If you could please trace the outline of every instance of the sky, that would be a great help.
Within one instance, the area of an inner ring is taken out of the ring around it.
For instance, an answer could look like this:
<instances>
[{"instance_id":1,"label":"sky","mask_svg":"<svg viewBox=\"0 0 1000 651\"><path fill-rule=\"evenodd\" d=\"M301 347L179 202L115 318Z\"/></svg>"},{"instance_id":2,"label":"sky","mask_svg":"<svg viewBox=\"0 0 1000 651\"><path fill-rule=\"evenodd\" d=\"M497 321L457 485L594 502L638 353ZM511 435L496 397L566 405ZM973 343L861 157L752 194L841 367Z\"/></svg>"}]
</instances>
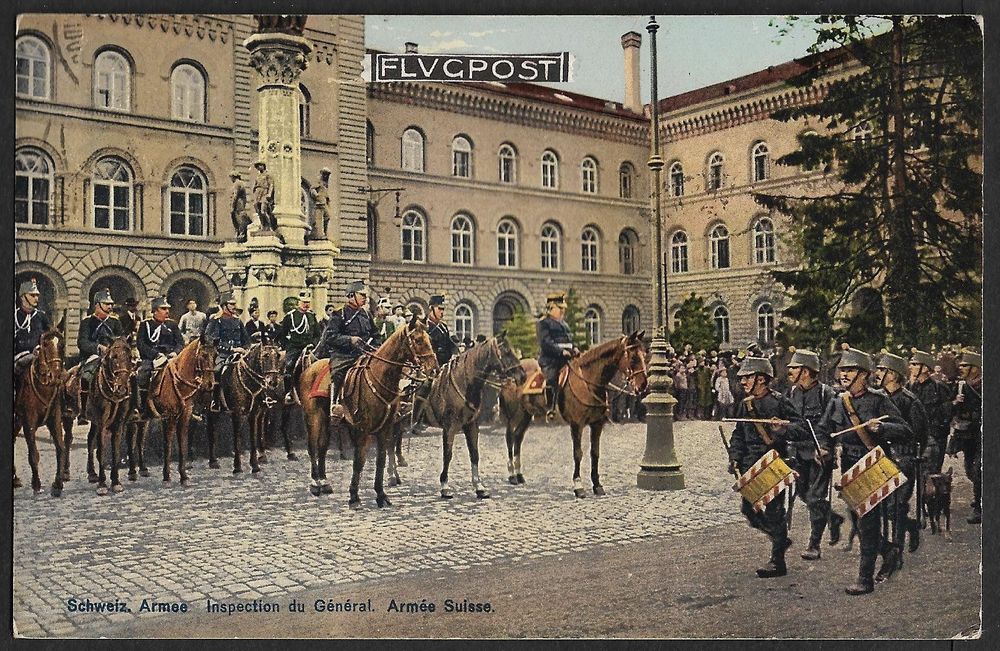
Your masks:
<instances>
[{"instance_id":1,"label":"sky","mask_svg":"<svg viewBox=\"0 0 1000 651\"><path fill-rule=\"evenodd\" d=\"M641 96L644 103L649 101L650 86L648 16L399 16L370 15L366 17L366 46L393 53L403 52L405 41L417 42L420 53L498 53L509 54L570 52L575 58L574 82L553 85L569 91L620 102L624 100L624 64L620 36L634 30L642 35L641 62ZM658 93L662 98L748 74L805 55L814 38L808 20L800 20L788 35L779 36L778 24L784 22L781 16L657 16Z\"/></svg>"}]
</instances>

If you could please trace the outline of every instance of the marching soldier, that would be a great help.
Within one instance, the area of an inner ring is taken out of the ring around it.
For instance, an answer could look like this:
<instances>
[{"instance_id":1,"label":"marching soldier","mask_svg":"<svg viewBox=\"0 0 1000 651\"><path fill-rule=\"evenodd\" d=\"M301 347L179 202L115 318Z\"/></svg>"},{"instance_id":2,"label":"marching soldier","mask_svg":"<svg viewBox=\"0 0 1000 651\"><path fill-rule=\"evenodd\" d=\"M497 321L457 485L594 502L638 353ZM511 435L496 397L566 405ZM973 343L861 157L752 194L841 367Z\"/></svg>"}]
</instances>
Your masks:
<instances>
[{"instance_id":1,"label":"marching soldier","mask_svg":"<svg viewBox=\"0 0 1000 651\"><path fill-rule=\"evenodd\" d=\"M78 423L86 424L85 416L89 389L100 362L100 356L114 339L125 334L119 317L112 311L114 304L109 288L100 291L94 296L94 312L82 321L78 332L77 345L80 352L80 398Z\"/></svg>"},{"instance_id":2,"label":"marching soldier","mask_svg":"<svg viewBox=\"0 0 1000 651\"><path fill-rule=\"evenodd\" d=\"M836 442L841 446L840 468L847 471L877 445L893 442L904 444L912 440L912 432L889 397L882 391L868 391L868 380L873 368L872 360L866 352L847 347L842 353L837 367L842 393L829 404L817 428L821 449L826 453L831 452ZM857 525L860 541L860 554L859 573L856 582L844 590L848 595L870 594L874 589L875 566L881 543L881 509L872 509L858 519ZM884 554L895 555L895 547L883 550ZM848 429L835 440L830 435ZM882 447L888 454L889 445ZM884 562L893 560L887 557Z\"/></svg>"},{"instance_id":3,"label":"marching soldier","mask_svg":"<svg viewBox=\"0 0 1000 651\"><path fill-rule=\"evenodd\" d=\"M278 329L277 340L285 351L285 368L286 404L292 404L293 373L297 362L303 350L308 346L313 345L319 336L320 332L315 313L311 309L311 294L307 289L299 292L297 308L286 313Z\"/></svg>"},{"instance_id":4,"label":"marching soldier","mask_svg":"<svg viewBox=\"0 0 1000 651\"><path fill-rule=\"evenodd\" d=\"M378 345L376 332L371 316L365 306L367 302L367 291L364 281L359 280L349 284L346 295L347 302L342 309L331 313L326 327L315 351L316 358L329 358L331 381L330 390L331 408L338 402L340 389L348 370L366 350L369 346Z\"/></svg>"},{"instance_id":5,"label":"marching soldier","mask_svg":"<svg viewBox=\"0 0 1000 651\"><path fill-rule=\"evenodd\" d=\"M837 396L833 387L818 381L820 362L818 354L808 350L791 348L792 356L787 365L787 379L791 386L787 396L795 409L812 427L809 437L801 441L788 443L788 453L799 476L796 485L796 492L806 504L810 517L810 536L807 548L800 556L805 560L817 560L821 558L820 545L824 531L829 521L830 533L830 544L836 544L840 538L840 528L844 520L842 516L833 511L829 498L834 461L831 454L821 460L817 458L817 443L812 437L815 428L830 402Z\"/></svg>"},{"instance_id":6,"label":"marching soldier","mask_svg":"<svg viewBox=\"0 0 1000 651\"><path fill-rule=\"evenodd\" d=\"M253 341L255 335L259 335L262 341L264 337L264 330L266 325L260 318L260 310L258 301L255 296L251 301L248 310L249 319L244 325L247 335L248 341Z\"/></svg>"},{"instance_id":7,"label":"marching soldier","mask_svg":"<svg viewBox=\"0 0 1000 651\"><path fill-rule=\"evenodd\" d=\"M982 488L982 467L981 452L982 386L981 355L970 350L963 350L958 365L959 373L958 390L953 402L954 414L951 425L952 431L949 447L949 454L963 453L965 473L973 485L974 500L972 504L973 514L966 520L971 524L982 524L981 496Z\"/></svg>"},{"instance_id":8,"label":"marching soldier","mask_svg":"<svg viewBox=\"0 0 1000 651\"><path fill-rule=\"evenodd\" d=\"M147 409L147 396L153 371L163 367L169 359L175 357L185 346L183 337L176 323L168 318L171 306L165 297L159 297L152 302L152 316L140 324L136 343L139 352L140 362L137 378L138 390L138 407L143 415L149 415Z\"/></svg>"},{"instance_id":9,"label":"marching soldier","mask_svg":"<svg viewBox=\"0 0 1000 651\"><path fill-rule=\"evenodd\" d=\"M22 282L19 289L19 298L20 306L14 311L14 368L15 392L19 388L22 375L34 360L35 356L34 352L40 341L41 335L51 327L51 323L47 314L38 308L40 297L40 292L35 278L29 281Z\"/></svg>"},{"instance_id":10,"label":"marching soldier","mask_svg":"<svg viewBox=\"0 0 1000 651\"><path fill-rule=\"evenodd\" d=\"M927 441L927 418L923 405L915 395L903 386L909 374L909 365L905 359L890 353L883 353L876 367L875 376L879 387L888 395L910 427L914 438L906 442L892 442L890 452L901 472L910 479L895 491L894 495L886 503L890 509L889 517L893 527L892 540L900 552L906 532L910 534L909 552L916 551L919 545L919 528L916 520L908 517L910 499L914 493L915 481L919 481L915 468L915 460L918 455L921 442ZM876 582L885 581L897 567L884 563L875 577Z\"/></svg>"},{"instance_id":11,"label":"marching soldier","mask_svg":"<svg viewBox=\"0 0 1000 651\"><path fill-rule=\"evenodd\" d=\"M913 348L909 366L909 382L907 387L920 401L924 408L928 422L927 439L922 442L922 456L926 463L926 472L932 474L941 472L947 443L951 417L953 395L948 386L932 378L936 362L934 356L929 353Z\"/></svg>"},{"instance_id":12,"label":"marching soldier","mask_svg":"<svg viewBox=\"0 0 1000 651\"><path fill-rule=\"evenodd\" d=\"M774 449L783 457L786 453L786 442L810 435L803 432L803 420L787 397L769 388L774 372L770 362L763 358L747 357L739 368L738 375L746 396L737 406L736 418L749 419L766 419L773 418L790 421L789 425L748 422L738 422L731 437L729 450L731 471L746 472L769 450ZM762 512L755 511L751 503L741 498L741 512L747 519L750 526L767 534L771 542L771 554L767 564L755 571L759 578L771 578L787 575L785 552L792 542L787 535L784 500L779 498L769 502Z\"/></svg>"},{"instance_id":13,"label":"marching soldier","mask_svg":"<svg viewBox=\"0 0 1000 651\"><path fill-rule=\"evenodd\" d=\"M537 334L540 350L538 362L545 376L546 384L545 392L547 409L546 419L552 419L556 413L556 399L560 370L573 358L581 353L572 342L572 334L564 319L567 306L564 293L549 293L546 298L546 316L538 321Z\"/></svg>"},{"instance_id":14,"label":"marching soldier","mask_svg":"<svg viewBox=\"0 0 1000 651\"><path fill-rule=\"evenodd\" d=\"M232 292L226 292L221 295L219 299L220 310L209 318L205 331L206 338L215 344L217 351L215 366L216 383L212 406L212 411L229 411L222 388L222 376L229 368L235 357L244 352L249 343L249 339L246 330L236 314L237 303Z\"/></svg>"}]
</instances>

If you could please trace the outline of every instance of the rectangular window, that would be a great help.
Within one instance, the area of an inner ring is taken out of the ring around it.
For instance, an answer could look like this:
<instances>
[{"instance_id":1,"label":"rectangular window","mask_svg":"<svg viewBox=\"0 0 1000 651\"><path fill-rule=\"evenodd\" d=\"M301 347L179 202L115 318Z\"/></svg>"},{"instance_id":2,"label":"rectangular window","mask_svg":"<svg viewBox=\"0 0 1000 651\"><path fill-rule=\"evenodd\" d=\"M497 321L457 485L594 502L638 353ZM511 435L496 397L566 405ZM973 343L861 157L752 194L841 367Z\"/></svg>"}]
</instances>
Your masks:
<instances>
[{"instance_id":1,"label":"rectangular window","mask_svg":"<svg viewBox=\"0 0 1000 651\"><path fill-rule=\"evenodd\" d=\"M200 236L204 235L204 208L203 203L204 199L202 194L196 193L189 194L189 212L190 216L189 233L191 235Z\"/></svg>"},{"instance_id":2,"label":"rectangular window","mask_svg":"<svg viewBox=\"0 0 1000 651\"><path fill-rule=\"evenodd\" d=\"M471 177L471 156L469 152L459 151L455 151L453 154L453 175L457 177L467 178Z\"/></svg>"},{"instance_id":3,"label":"rectangular window","mask_svg":"<svg viewBox=\"0 0 1000 651\"><path fill-rule=\"evenodd\" d=\"M94 184L94 191L95 227L106 229L110 227L110 193L111 187L101 184Z\"/></svg>"},{"instance_id":4,"label":"rectangular window","mask_svg":"<svg viewBox=\"0 0 1000 651\"><path fill-rule=\"evenodd\" d=\"M129 230L129 187L114 187L114 230Z\"/></svg>"},{"instance_id":5,"label":"rectangular window","mask_svg":"<svg viewBox=\"0 0 1000 651\"><path fill-rule=\"evenodd\" d=\"M20 223L28 223L29 219L28 186L28 178L24 176L18 175L15 178L15 222Z\"/></svg>"}]
</instances>

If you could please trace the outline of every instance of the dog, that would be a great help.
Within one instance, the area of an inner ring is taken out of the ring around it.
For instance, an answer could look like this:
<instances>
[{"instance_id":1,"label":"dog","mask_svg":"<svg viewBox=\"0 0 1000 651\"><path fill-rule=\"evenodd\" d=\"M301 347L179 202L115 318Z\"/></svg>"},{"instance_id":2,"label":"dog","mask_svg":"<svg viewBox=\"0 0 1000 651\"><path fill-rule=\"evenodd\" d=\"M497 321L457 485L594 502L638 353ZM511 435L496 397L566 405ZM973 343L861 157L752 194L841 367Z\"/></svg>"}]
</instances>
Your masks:
<instances>
[{"instance_id":1,"label":"dog","mask_svg":"<svg viewBox=\"0 0 1000 651\"><path fill-rule=\"evenodd\" d=\"M950 539L950 513L953 469L949 468L947 473L930 474L926 476L924 487L924 512L930 524L932 535L941 532L940 517L943 512L945 519L945 527L946 537Z\"/></svg>"}]
</instances>

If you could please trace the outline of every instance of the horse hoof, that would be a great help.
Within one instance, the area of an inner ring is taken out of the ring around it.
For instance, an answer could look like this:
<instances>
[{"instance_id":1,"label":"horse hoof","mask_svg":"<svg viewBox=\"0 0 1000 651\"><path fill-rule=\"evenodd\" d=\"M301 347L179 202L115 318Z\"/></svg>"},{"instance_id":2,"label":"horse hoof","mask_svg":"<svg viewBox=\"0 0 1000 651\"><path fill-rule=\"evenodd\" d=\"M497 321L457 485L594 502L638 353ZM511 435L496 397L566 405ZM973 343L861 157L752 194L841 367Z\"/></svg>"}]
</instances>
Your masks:
<instances>
[{"instance_id":1,"label":"horse hoof","mask_svg":"<svg viewBox=\"0 0 1000 651\"><path fill-rule=\"evenodd\" d=\"M519 484L516 477L512 475L512 476L509 477L508 481L511 485L515 485Z\"/></svg>"},{"instance_id":2,"label":"horse hoof","mask_svg":"<svg viewBox=\"0 0 1000 651\"><path fill-rule=\"evenodd\" d=\"M99 479L99 476L95 473L88 473L88 482L91 483L98 483Z\"/></svg>"},{"instance_id":3,"label":"horse hoof","mask_svg":"<svg viewBox=\"0 0 1000 651\"><path fill-rule=\"evenodd\" d=\"M379 508L383 508L393 506L387 496L383 496L377 497L377 504Z\"/></svg>"},{"instance_id":4,"label":"horse hoof","mask_svg":"<svg viewBox=\"0 0 1000 651\"><path fill-rule=\"evenodd\" d=\"M581 499L586 497L586 492L582 489L574 489L574 493L577 498L581 498Z\"/></svg>"},{"instance_id":5,"label":"horse hoof","mask_svg":"<svg viewBox=\"0 0 1000 651\"><path fill-rule=\"evenodd\" d=\"M115 493L120 493L124 491L125 490L123 485L119 483L117 484L113 484L111 487L111 491Z\"/></svg>"},{"instance_id":6,"label":"horse hoof","mask_svg":"<svg viewBox=\"0 0 1000 651\"><path fill-rule=\"evenodd\" d=\"M109 491L107 486L101 483L96 490L96 494L99 496L104 496L108 495Z\"/></svg>"},{"instance_id":7,"label":"horse hoof","mask_svg":"<svg viewBox=\"0 0 1000 651\"><path fill-rule=\"evenodd\" d=\"M150 477L151 473L150 472L147 468L141 468L139 472L140 476L145 477Z\"/></svg>"},{"instance_id":8,"label":"horse hoof","mask_svg":"<svg viewBox=\"0 0 1000 651\"><path fill-rule=\"evenodd\" d=\"M606 492L602 485L595 485L593 489L595 495L598 496L605 496Z\"/></svg>"},{"instance_id":9,"label":"horse hoof","mask_svg":"<svg viewBox=\"0 0 1000 651\"><path fill-rule=\"evenodd\" d=\"M476 493L477 498L482 499L489 499L491 496L488 490L482 489L481 490L477 490Z\"/></svg>"},{"instance_id":10,"label":"horse hoof","mask_svg":"<svg viewBox=\"0 0 1000 651\"><path fill-rule=\"evenodd\" d=\"M321 485L320 490L322 494L332 494L333 490L332 486L329 483L325 483Z\"/></svg>"},{"instance_id":11,"label":"horse hoof","mask_svg":"<svg viewBox=\"0 0 1000 651\"><path fill-rule=\"evenodd\" d=\"M292 452L288 452L290 453L287 453L287 460L293 461L297 460L298 457L297 457L296 453ZM341 454L341 458L344 458L343 454L342 456Z\"/></svg>"},{"instance_id":12,"label":"horse hoof","mask_svg":"<svg viewBox=\"0 0 1000 651\"><path fill-rule=\"evenodd\" d=\"M356 511L361 509L361 502L358 498L358 500L351 500L349 503L349 508Z\"/></svg>"},{"instance_id":13,"label":"horse hoof","mask_svg":"<svg viewBox=\"0 0 1000 651\"><path fill-rule=\"evenodd\" d=\"M261 470L259 466L253 466L251 472L251 474L256 475L260 475L258 474L262 471Z\"/></svg>"},{"instance_id":14,"label":"horse hoof","mask_svg":"<svg viewBox=\"0 0 1000 651\"><path fill-rule=\"evenodd\" d=\"M62 473L61 477L61 481L65 482L70 481L70 473L67 471Z\"/></svg>"},{"instance_id":15,"label":"horse hoof","mask_svg":"<svg viewBox=\"0 0 1000 651\"><path fill-rule=\"evenodd\" d=\"M234 473L232 474L239 474L243 473L243 471L242 467L234 467L232 472Z\"/></svg>"},{"instance_id":16,"label":"horse hoof","mask_svg":"<svg viewBox=\"0 0 1000 651\"><path fill-rule=\"evenodd\" d=\"M445 499L452 499L454 496L453 490L449 488L450 489L442 489L441 492L441 497Z\"/></svg>"},{"instance_id":17,"label":"horse hoof","mask_svg":"<svg viewBox=\"0 0 1000 651\"><path fill-rule=\"evenodd\" d=\"M19 488L23 486L23 485L20 479L15 477L13 480L13 488Z\"/></svg>"},{"instance_id":18,"label":"horse hoof","mask_svg":"<svg viewBox=\"0 0 1000 651\"><path fill-rule=\"evenodd\" d=\"M317 497L321 494L321 490L319 486L314 485L310 485L309 490L312 495Z\"/></svg>"},{"instance_id":19,"label":"horse hoof","mask_svg":"<svg viewBox=\"0 0 1000 651\"><path fill-rule=\"evenodd\" d=\"M168 484L172 481L170 477L164 477L162 481L163 481L164 484Z\"/></svg>"},{"instance_id":20,"label":"horse hoof","mask_svg":"<svg viewBox=\"0 0 1000 651\"><path fill-rule=\"evenodd\" d=\"M217 460L213 460L209 462L209 468L212 469L220 469L220 464Z\"/></svg>"},{"instance_id":21,"label":"horse hoof","mask_svg":"<svg viewBox=\"0 0 1000 651\"><path fill-rule=\"evenodd\" d=\"M408 467L408 463L406 461L402 456L398 456L397 459L397 464L396 462L397 467Z\"/></svg>"},{"instance_id":22,"label":"horse hoof","mask_svg":"<svg viewBox=\"0 0 1000 651\"><path fill-rule=\"evenodd\" d=\"M133 471L130 471L127 476L129 481L133 481L133 482L137 481L138 477L137 473Z\"/></svg>"},{"instance_id":23,"label":"horse hoof","mask_svg":"<svg viewBox=\"0 0 1000 651\"><path fill-rule=\"evenodd\" d=\"M51 489L50 493L52 497L60 497L62 493L62 487L60 487L53 485Z\"/></svg>"},{"instance_id":24,"label":"horse hoof","mask_svg":"<svg viewBox=\"0 0 1000 651\"><path fill-rule=\"evenodd\" d=\"M516 476L517 482L519 484L524 484L525 480L524 476L520 473L519 472Z\"/></svg>"},{"instance_id":25,"label":"horse hoof","mask_svg":"<svg viewBox=\"0 0 1000 651\"><path fill-rule=\"evenodd\" d=\"M387 484L388 487L394 487L398 486L401 482L396 478L392 477L388 479Z\"/></svg>"}]
</instances>

